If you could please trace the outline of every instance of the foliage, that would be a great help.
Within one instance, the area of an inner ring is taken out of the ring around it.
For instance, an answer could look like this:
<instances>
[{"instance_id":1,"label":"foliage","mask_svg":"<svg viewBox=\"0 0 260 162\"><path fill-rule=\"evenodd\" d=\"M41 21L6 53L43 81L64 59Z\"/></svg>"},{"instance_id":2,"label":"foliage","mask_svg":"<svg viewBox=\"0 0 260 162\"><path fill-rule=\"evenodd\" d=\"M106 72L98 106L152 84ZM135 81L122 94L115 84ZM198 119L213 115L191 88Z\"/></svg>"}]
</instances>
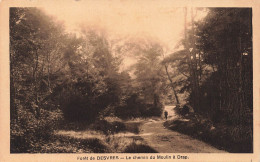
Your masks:
<instances>
[{"instance_id":1,"label":"foliage","mask_svg":"<svg viewBox=\"0 0 260 162\"><path fill-rule=\"evenodd\" d=\"M46 63L48 59L59 51L59 45L56 41L63 37L62 33L62 26L50 19L40 10L33 8L10 8L10 58L11 62L10 67L11 80L10 84L11 94L11 152L28 152L32 151L40 146L39 140L47 140L51 132L62 117L62 116L58 108L53 105L51 100L47 105L45 100L52 92L52 87L49 83L54 76L50 76L50 64Z\"/></svg>"},{"instance_id":2,"label":"foliage","mask_svg":"<svg viewBox=\"0 0 260 162\"><path fill-rule=\"evenodd\" d=\"M127 98L123 105L120 105L115 108L115 115L123 119L135 118L140 117L146 117L157 116L161 116L163 110L163 106L158 99L158 101L154 101L157 103L155 104L149 104L145 102L145 100L137 96L140 96L136 94L134 94Z\"/></svg>"},{"instance_id":3,"label":"foliage","mask_svg":"<svg viewBox=\"0 0 260 162\"><path fill-rule=\"evenodd\" d=\"M205 19L205 22L199 23L197 29L198 43L197 47L203 55L204 62L214 68L214 72L212 74L202 86L200 91L204 93L201 97L201 100L207 100L215 105L211 105L215 112L224 114L228 113L232 120L231 123L237 124L248 123L252 118L253 105L252 104L252 79L253 74L252 67L252 9L224 9L220 8L218 9L210 9L208 15ZM210 92L214 88L214 92ZM218 114L217 118L221 118Z\"/></svg>"},{"instance_id":4,"label":"foliage","mask_svg":"<svg viewBox=\"0 0 260 162\"><path fill-rule=\"evenodd\" d=\"M158 42L154 41L147 41L145 45L144 45L138 50L140 53L138 57L137 56L138 61L135 65L135 69L134 73L136 77L135 80L136 83L135 86L138 90L140 96L142 96L147 103L154 103L157 97L161 97L163 96L165 92L164 90L166 86L163 68L165 68L160 64L160 60L161 58L163 53L163 49L161 45Z\"/></svg>"},{"instance_id":5,"label":"foliage","mask_svg":"<svg viewBox=\"0 0 260 162\"><path fill-rule=\"evenodd\" d=\"M112 50L108 41L105 34L101 31L96 31L91 28L84 28L82 32L83 32L82 43L79 44L80 51L74 55L70 56L69 70L72 76L68 75L70 77L62 86L63 91L62 96L62 105L66 119L73 120L86 120L92 123L97 116L102 114L102 112L107 110L107 108L112 107L121 103L124 98L130 93L131 85L127 82L130 78L126 72L119 72L120 58L113 55Z\"/></svg>"},{"instance_id":6,"label":"foliage","mask_svg":"<svg viewBox=\"0 0 260 162\"><path fill-rule=\"evenodd\" d=\"M181 75L186 79L177 80L178 84L182 86L182 90L177 92L181 92L185 91L189 93L188 101L192 106L197 114L203 115L203 118L207 118L215 124L222 127L215 130L218 132L212 132L207 128L204 129L204 125L197 121L186 123L175 123L174 129L180 130L183 133L187 133L191 135L195 134L198 138L206 138L205 141L218 145L222 145L233 152L252 152L253 106L253 98L252 83L253 79L252 56L252 10L248 8L208 8L208 14L204 19L198 22L193 21L194 18L191 10L191 14L192 20L190 29L185 31L185 38L182 42L184 49L176 52L164 59L163 63L167 63L178 68L176 72ZM228 147L230 145L235 145L237 149Z\"/></svg>"},{"instance_id":7,"label":"foliage","mask_svg":"<svg viewBox=\"0 0 260 162\"><path fill-rule=\"evenodd\" d=\"M137 144L134 142L132 143L125 148L124 153L157 153L157 151L150 147L146 145L142 144Z\"/></svg>"},{"instance_id":8,"label":"foliage","mask_svg":"<svg viewBox=\"0 0 260 162\"><path fill-rule=\"evenodd\" d=\"M125 127L124 123L117 121L111 122L111 123L105 120L96 120L98 121L94 121L96 122L92 124L91 128L93 128L95 130L101 131L106 135L117 133L122 131L126 131L126 125Z\"/></svg>"},{"instance_id":9,"label":"foliage","mask_svg":"<svg viewBox=\"0 0 260 162\"><path fill-rule=\"evenodd\" d=\"M204 128L205 124L198 121L193 121L186 123L175 121L174 125L174 129L190 135L194 135L218 146L221 145L225 148L233 152L252 152L253 112L253 91L252 44L252 9L246 8L207 8L208 15L200 21L196 22L194 20L193 7L190 11L191 21L190 27L185 26L184 37L182 41L183 49L175 52L164 59L162 63L171 67L170 71L175 81L174 86L182 88L177 88L178 93L185 92L189 94L187 101L194 109L197 114L203 115L203 118L207 118L215 124L220 125L221 128L216 129L216 133L208 128ZM178 109L181 115L184 109ZM187 18L187 8L186 11L185 22ZM235 145L231 148L229 145Z\"/></svg>"},{"instance_id":10,"label":"foliage","mask_svg":"<svg viewBox=\"0 0 260 162\"><path fill-rule=\"evenodd\" d=\"M181 120L177 119L176 120L168 121L164 123L165 127L167 127L175 131L188 135L206 142L222 150L225 150L232 153L250 153L253 151L252 148L252 139L251 141L252 136L250 128L244 125L245 126L236 125L238 126L228 126L224 124L214 124L211 120L196 114L197 115L185 117L189 119L185 120Z\"/></svg>"},{"instance_id":11,"label":"foliage","mask_svg":"<svg viewBox=\"0 0 260 162\"><path fill-rule=\"evenodd\" d=\"M103 143L103 142L96 138L82 139L73 138L69 137L59 136L52 136L48 142L46 144L46 142L38 149L40 150L33 151L31 152L40 153L38 152L43 153L100 153L109 152L109 149Z\"/></svg>"},{"instance_id":12,"label":"foliage","mask_svg":"<svg viewBox=\"0 0 260 162\"><path fill-rule=\"evenodd\" d=\"M11 140L12 148L11 152L28 152L39 149L39 142L36 140L48 140L52 132L55 128L55 124L59 124L63 120L76 122L80 121L88 124L94 122L99 115L101 119L107 115L105 112L111 108L122 107L121 113L116 115L123 116L127 112L133 117L156 115L160 114L162 107L159 102L158 96L159 84L157 67L153 69L146 69L138 74L138 82L142 84L142 87L146 86L146 91L143 87L143 95L154 99L154 105L144 105L144 107L139 107L141 103L132 103L131 99L137 88L133 88L132 79L127 71L121 71L119 66L122 60L119 55L115 55L111 42L106 35L105 31L96 29L92 27L82 27L80 36L66 33L62 24L53 18L45 14L42 10L35 8L10 8L10 61L11 79L10 83L11 95ZM157 46L152 45L147 49L143 50L144 56L140 61L137 71L142 69L145 64L152 67L156 61L158 55L159 55ZM156 83L152 83L156 89L148 88L146 84L153 77L157 77ZM116 132L119 131L113 127L117 126L120 130L125 128L119 123L113 123L111 129ZM149 74L144 82L140 76L145 74ZM144 62L146 58L149 62Z\"/></svg>"},{"instance_id":13,"label":"foliage","mask_svg":"<svg viewBox=\"0 0 260 162\"><path fill-rule=\"evenodd\" d=\"M185 31L185 37L182 42L184 49L175 52L164 59L162 63L170 65L174 73L173 78L175 81L174 85L177 89L179 93L185 92L189 93L188 101L196 112L209 116L215 121L222 121L227 120L232 124L252 123L252 75L253 77L252 64L252 13L251 9L225 8L209 8L207 16L202 20L198 22L193 21L194 17L191 10L191 18L192 20L190 29Z\"/></svg>"},{"instance_id":14,"label":"foliage","mask_svg":"<svg viewBox=\"0 0 260 162\"><path fill-rule=\"evenodd\" d=\"M18 116L19 116L17 120L11 120L11 152L13 153L30 152L34 152L41 147L43 141L49 140L50 136L51 135L53 130L57 128L59 124L59 122L62 118L62 114L59 110L51 111L43 110L42 109L40 118L36 118L33 113L27 111L21 107L19 107L18 110Z\"/></svg>"},{"instance_id":15,"label":"foliage","mask_svg":"<svg viewBox=\"0 0 260 162\"><path fill-rule=\"evenodd\" d=\"M80 33L72 34L65 31L62 23L47 15L42 10L35 8L10 8L10 76L11 152L36 152L41 149L41 144L51 139L51 134L60 122L66 123L71 122L75 123L79 122L90 126L107 134L111 134L127 130L128 126L120 122L111 123L104 120L106 116L117 116L123 119L142 117L161 116L165 98L174 95L177 104L182 104L186 99L196 112L211 119L215 123L225 124L231 126L231 135L242 134L252 134L253 94L252 80L253 76L252 65L252 10L247 8L237 9L209 8L207 17L198 23L194 21L193 9L191 12L191 27L185 26L185 36L181 43L184 48L164 57L164 49L160 42L150 37L133 38L125 40L115 40L104 30L89 26L81 26ZM134 58L135 62L128 68L122 68L122 64L125 57ZM138 133L137 125L130 128L134 133ZM183 99L181 93L189 94L188 98ZM139 146L132 144L133 149L139 149ZM243 143L250 138L238 140ZM92 144L99 144L95 140ZM244 129L247 125L249 129Z\"/></svg>"}]
</instances>

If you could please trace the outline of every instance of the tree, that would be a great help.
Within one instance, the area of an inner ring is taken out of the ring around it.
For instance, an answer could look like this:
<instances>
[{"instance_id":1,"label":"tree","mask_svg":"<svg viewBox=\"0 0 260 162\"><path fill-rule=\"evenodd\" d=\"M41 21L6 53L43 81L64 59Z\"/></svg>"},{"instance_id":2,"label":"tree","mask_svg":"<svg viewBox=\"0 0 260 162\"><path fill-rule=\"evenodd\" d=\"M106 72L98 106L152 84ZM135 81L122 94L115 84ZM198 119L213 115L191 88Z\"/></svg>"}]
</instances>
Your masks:
<instances>
[{"instance_id":1,"label":"tree","mask_svg":"<svg viewBox=\"0 0 260 162\"><path fill-rule=\"evenodd\" d=\"M56 24L53 20L48 18L42 11L35 8L10 8L10 48L11 70L11 86L12 104L15 100L19 100L21 102L28 101L32 109L37 108L31 111L37 112L36 116L39 116L39 106L40 100L47 96L42 94L48 89L51 93L50 77L51 69L50 64L53 60L53 57L57 57L59 54L59 50L61 42L57 41L62 40L63 34L62 26L58 23ZM14 103L14 108L15 112L16 107ZM45 83L48 86L44 87ZM29 91L34 93L28 93Z\"/></svg>"},{"instance_id":2,"label":"tree","mask_svg":"<svg viewBox=\"0 0 260 162\"><path fill-rule=\"evenodd\" d=\"M165 57L162 63L164 64L166 72L178 104L179 104L177 93L181 93L185 92L193 93L191 103L194 108L198 110L199 108L199 95L200 97L199 89L202 71L201 57L196 48L196 42L194 22L195 14L194 16L192 7L189 11L186 6L184 9L184 37L181 41L179 47L181 44L182 49L175 52ZM188 25L188 11L192 12L191 13L190 28L188 31L189 26ZM167 68L170 64L171 69Z\"/></svg>"},{"instance_id":3,"label":"tree","mask_svg":"<svg viewBox=\"0 0 260 162\"><path fill-rule=\"evenodd\" d=\"M217 81L217 85L219 101L218 106L214 108L218 111L231 111L232 113L234 122L243 123L246 118L242 116L248 112L252 112L252 10L247 8L243 9L237 9L233 8L227 9L220 8L216 9L210 9L208 15L202 23L198 24L196 35L198 36L197 47L201 52L204 58L204 62L212 67L216 76Z\"/></svg>"},{"instance_id":4,"label":"tree","mask_svg":"<svg viewBox=\"0 0 260 162\"><path fill-rule=\"evenodd\" d=\"M110 44L104 31L102 31L92 28L82 26L82 35L79 39L73 38L67 47L66 56L66 60L68 61L66 74L67 78L61 85L63 90L62 97L62 105L66 119L73 120L78 120L91 122L95 120L98 115L105 109L111 106L118 104L121 100L123 93L121 89L123 85L122 80L123 76L119 72L120 59L113 55Z\"/></svg>"},{"instance_id":5,"label":"tree","mask_svg":"<svg viewBox=\"0 0 260 162\"><path fill-rule=\"evenodd\" d=\"M140 91L141 95L144 97L147 102L154 102L156 96L160 96L163 94L163 90L165 85L165 79L163 76L163 67L160 63L161 58L163 51L162 47L161 46L158 42L154 41L146 41L148 42L143 42L142 46L139 46L138 51L137 49L138 53L135 54L138 61L137 62L134 66L135 70L134 69L135 80L137 87Z\"/></svg>"},{"instance_id":6,"label":"tree","mask_svg":"<svg viewBox=\"0 0 260 162\"><path fill-rule=\"evenodd\" d=\"M36 138L42 136L44 139L43 132L44 130L46 135L55 125L50 126L51 121L56 120L57 116L47 120L45 116L52 116L48 109L52 109L44 106L44 99L50 95L53 89L53 85L50 84L53 78L51 64L50 62L54 56L59 55L62 47L62 42L57 43L64 36L62 24L54 22L56 21L37 8L10 8L10 86L11 96L10 94L11 102L11 138L12 152L25 152L33 146L35 145ZM49 130L45 130L47 126Z\"/></svg>"}]
</instances>

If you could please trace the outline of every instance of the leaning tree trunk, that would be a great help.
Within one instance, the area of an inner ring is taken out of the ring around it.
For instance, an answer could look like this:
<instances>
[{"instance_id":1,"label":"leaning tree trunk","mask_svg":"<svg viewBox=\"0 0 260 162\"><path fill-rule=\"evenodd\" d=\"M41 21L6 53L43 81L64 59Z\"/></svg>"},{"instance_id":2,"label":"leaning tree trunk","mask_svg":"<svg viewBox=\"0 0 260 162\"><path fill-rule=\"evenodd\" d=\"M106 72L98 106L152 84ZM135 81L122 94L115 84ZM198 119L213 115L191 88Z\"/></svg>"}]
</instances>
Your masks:
<instances>
[{"instance_id":1,"label":"leaning tree trunk","mask_svg":"<svg viewBox=\"0 0 260 162\"><path fill-rule=\"evenodd\" d=\"M167 75L170 82L171 87L174 93L174 95L178 106L180 104L179 99L177 95L177 93L174 86L173 82L168 72L168 69L166 64L165 66L165 70Z\"/></svg>"}]
</instances>

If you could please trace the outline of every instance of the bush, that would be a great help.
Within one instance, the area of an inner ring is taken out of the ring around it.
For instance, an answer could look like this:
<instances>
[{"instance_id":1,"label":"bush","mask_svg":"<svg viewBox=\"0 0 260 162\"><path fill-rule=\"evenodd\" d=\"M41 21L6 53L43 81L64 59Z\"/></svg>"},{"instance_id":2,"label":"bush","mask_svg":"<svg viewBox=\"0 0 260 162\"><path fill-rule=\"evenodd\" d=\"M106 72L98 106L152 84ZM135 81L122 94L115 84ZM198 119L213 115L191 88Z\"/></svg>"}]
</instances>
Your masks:
<instances>
[{"instance_id":1,"label":"bush","mask_svg":"<svg viewBox=\"0 0 260 162\"><path fill-rule=\"evenodd\" d=\"M62 114L60 110L50 111L42 110L39 118L36 118L34 114L20 106L18 110L18 119L12 119L11 122L11 145L10 149L11 153L22 153L33 152L38 149L39 149L41 145L41 141L44 141L49 140L50 136L53 131L58 125L58 124L62 117Z\"/></svg>"},{"instance_id":2,"label":"bush","mask_svg":"<svg viewBox=\"0 0 260 162\"><path fill-rule=\"evenodd\" d=\"M97 80L92 77L82 79L82 77L78 77L74 82L64 83L63 87L60 93L60 104L66 120L71 121L82 121L91 123L95 121L95 120L100 114L103 110L112 105L113 106L119 102L119 95L117 91L118 88L116 83L112 84L113 80L108 78L104 81L105 80Z\"/></svg>"},{"instance_id":3,"label":"bush","mask_svg":"<svg viewBox=\"0 0 260 162\"><path fill-rule=\"evenodd\" d=\"M90 122L95 120L95 119L98 114L98 109L96 108L94 108L93 104L86 98L85 98L82 96L77 94L72 96L71 96L66 100L65 100L61 106L62 106L63 113L66 120L71 121L86 121Z\"/></svg>"},{"instance_id":4,"label":"bush","mask_svg":"<svg viewBox=\"0 0 260 162\"><path fill-rule=\"evenodd\" d=\"M126 130L129 132L131 132L137 134L140 132L139 127L141 124L140 122L128 122L124 125L126 126Z\"/></svg>"},{"instance_id":5,"label":"bush","mask_svg":"<svg viewBox=\"0 0 260 162\"><path fill-rule=\"evenodd\" d=\"M158 100L158 103L154 104L148 104L136 94L133 94L125 100L124 104L120 105L115 108L115 115L123 119L133 118L142 117L161 116L163 108L163 106Z\"/></svg>"},{"instance_id":6,"label":"bush","mask_svg":"<svg viewBox=\"0 0 260 162\"><path fill-rule=\"evenodd\" d=\"M163 124L167 127L168 127L173 130L181 133L186 134L204 141L207 142L220 149L223 149L230 152L237 153L251 153L253 150L252 131L249 127L245 126L233 125L231 126L225 125L222 123L213 126L213 123L208 119L203 119L200 117L196 117L198 118L190 118L190 120L178 120L168 121Z\"/></svg>"},{"instance_id":7,"label":"bush","mask_svg":"<svg viewBox=\"0 0 260 162\"><path fill-rule=\"evenodd\" d=\"M91 125L91 127L92 129L101 131L105 134L107 135L117 133L121 131L126 131L126 127L124 123L117 121L111 122L111 123L105 120L97 120L96 122Z\"/></svg>"},{"instance_id":8,"label":"bush","mask_svg":"<svg viewBox=\"0 0 260 162\"><path fill-rule=\"evenodd\" d=\"M158 153L157 151L150 147L146 145L142 144L137 144L133 142L134 143L130 143L132 144L128 145L124 151L124 153Z\"/></svg>"},{"instance_id":9,"label":"bush","mask_svg":"<svg viewBox=\"0 0 260 162\"><path fill-rule=\"evenodd\" d=\"M158 104L157 106L150 104L148 105L147 103L146 107L146 111L143 112L143 116L147 117L156 116L158 117L161 116L163 108L163 105L162 104Z\"/></svg>"},{"instance_id":10,"label":"bush","mask_svg":"<svg viewBox=\"0 0 260 162\"><path fill-rule=\"evenodd\" d=\"M37 152L44 153L102 153L109 152L108 148L103 144L103 142L98 139L94 138L86 139L73 138L64 136L58 136L52 136L50 140L42 145L40 150Z\"/></svg>"}]
</instances>

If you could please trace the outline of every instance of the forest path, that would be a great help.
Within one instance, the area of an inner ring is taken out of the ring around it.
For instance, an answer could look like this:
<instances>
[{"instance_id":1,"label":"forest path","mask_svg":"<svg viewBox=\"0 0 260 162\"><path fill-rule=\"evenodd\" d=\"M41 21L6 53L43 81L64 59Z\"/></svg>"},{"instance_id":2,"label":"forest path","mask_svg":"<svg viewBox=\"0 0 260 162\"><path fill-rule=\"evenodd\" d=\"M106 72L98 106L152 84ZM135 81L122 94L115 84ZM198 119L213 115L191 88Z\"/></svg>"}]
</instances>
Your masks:
<instances>
[{"instance_id":1,"label":"forest path","mask_svg":"<svg viewBox=\"0 0 260 162\"><path fill-rule=\"evenodd\" d=\"M161 118L154 118L144 122L144 123L140 128L140 135L148 145L160 153L225 153L225 151L221 150L219 150L199 140L193 138L189 136L179 133L178 132L169 130L163 126L165 119ZM169 111L168 112L168 116L169 116L168 120L173 119L176 117L173 110L175 106L165 106L165 110ZM143 137L142 134L146 134Z\"/></svg>"}]
</instances>

